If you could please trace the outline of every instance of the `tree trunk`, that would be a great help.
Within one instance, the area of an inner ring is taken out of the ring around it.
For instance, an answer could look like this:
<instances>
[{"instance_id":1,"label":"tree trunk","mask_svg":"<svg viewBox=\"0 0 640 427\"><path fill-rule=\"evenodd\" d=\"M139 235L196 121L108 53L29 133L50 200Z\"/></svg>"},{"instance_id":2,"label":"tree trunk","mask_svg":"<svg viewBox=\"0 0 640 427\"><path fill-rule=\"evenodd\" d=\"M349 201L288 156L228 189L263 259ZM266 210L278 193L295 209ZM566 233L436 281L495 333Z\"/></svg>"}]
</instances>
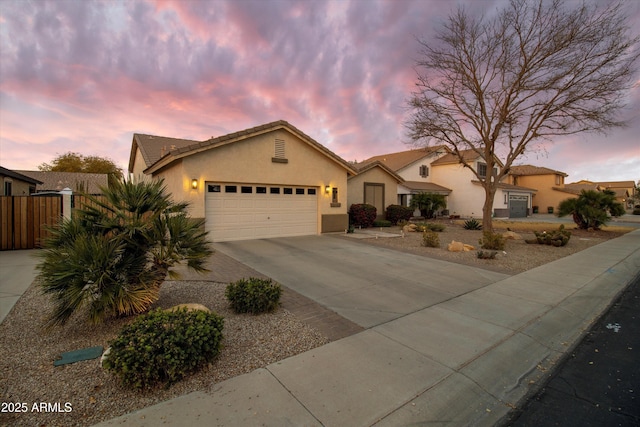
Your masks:
<instances>
[{"instance_id":1,"label":"tree trunk","mask_svg":"<svg viewBox=\"0 0 640 427\"><path fill-rule=\"evenodd\" d=\"M483 183L485 191L485 199L483 207L483 212L482 225L483 231L493 232L492 218L493 210L493 203L495 195L495 188L491 188L491 184L488 182Z\"/></svg>"}]
</instances>

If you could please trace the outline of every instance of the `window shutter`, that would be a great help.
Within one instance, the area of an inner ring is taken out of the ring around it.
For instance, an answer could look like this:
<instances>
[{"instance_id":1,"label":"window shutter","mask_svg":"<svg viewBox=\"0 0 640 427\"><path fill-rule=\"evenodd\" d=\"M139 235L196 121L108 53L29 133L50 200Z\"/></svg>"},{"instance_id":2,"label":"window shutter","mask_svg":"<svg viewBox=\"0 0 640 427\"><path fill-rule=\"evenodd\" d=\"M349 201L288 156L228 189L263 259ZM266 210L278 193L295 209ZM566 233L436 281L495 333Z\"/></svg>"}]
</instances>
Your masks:
<instances>
[{"instance_id":1,"label":"window shutter","mask_svg":"<svg viewBox=\"0 0 640 427\"><path fill-rule=\"evenodd\" d=\"M280 139L276 139L275 142L275 153L274 157L277 158L281 159L285 159L285 141Z\"/></svg>"}]
</instances>

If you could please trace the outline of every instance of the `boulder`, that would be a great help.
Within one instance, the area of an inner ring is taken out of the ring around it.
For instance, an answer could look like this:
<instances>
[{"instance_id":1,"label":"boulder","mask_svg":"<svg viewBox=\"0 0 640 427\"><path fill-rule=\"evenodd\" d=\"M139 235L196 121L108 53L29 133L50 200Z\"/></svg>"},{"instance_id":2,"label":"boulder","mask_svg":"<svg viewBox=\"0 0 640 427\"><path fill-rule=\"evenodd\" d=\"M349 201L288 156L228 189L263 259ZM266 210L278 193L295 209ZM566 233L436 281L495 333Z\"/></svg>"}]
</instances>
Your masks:
<instances>
[{"instance_id":1,"label":"boulder","mask_svg":"<svg viewBox=\"0 0 640 427\"><path fill-rule=\"evenodd\" d=\"M417 227L416 224L408 224L404 226L402 230L404 233L413 232L415 232Z\"/></svg>"},{"instance_id":2,"label":"boulder","mask_svg":"<svg viewBox=\"0 0 640 427\"><path fill-rule=\"evenodd\" d=\"M453 252L457 252L470 251L476 249L471 245L465 244L461 242L453 241L448 245L448 250Z\"/></svg>"},{"instance_id":3,"label":"boulder","mask_svg":"<svg viewBox=\"0 0 640 427\"><path fill-rule=\"evenodd\" d=\"M175 311L179 309L185 309L189 311L199 310L207 312L212 312L207 307L201 304L195 303L186 303L184 304L179 304L168 309L165 310L168 311Z\"/></svg>"},{"instance_id":4,"label":"boulder","mask_svg":"<svg viewBox=\"0 0 640 427\"><path fill-rule=\"evenodd\" d=\"M503 238L505 239L522 240L522 236L512 231L507 231L503 233Z\"/></svg>"}]
</instances>

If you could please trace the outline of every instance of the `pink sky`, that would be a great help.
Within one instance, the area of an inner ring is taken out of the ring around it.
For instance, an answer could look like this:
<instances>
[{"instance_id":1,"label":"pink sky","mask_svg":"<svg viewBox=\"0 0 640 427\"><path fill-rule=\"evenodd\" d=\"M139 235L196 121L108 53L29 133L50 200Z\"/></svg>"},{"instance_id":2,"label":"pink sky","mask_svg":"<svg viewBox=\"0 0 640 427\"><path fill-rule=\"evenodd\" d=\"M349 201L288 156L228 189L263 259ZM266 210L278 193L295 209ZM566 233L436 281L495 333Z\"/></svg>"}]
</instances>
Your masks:
<instances>
[{"instance_id":1,"label":"pink sky","mask_svg":"<svg viewBox=\"0 0 640 427\"><path fill-rule=\"evenodd\" d=\"M200 140L284 119L347 160L361 160L375 155L409 149L403 123L407 118L406 102L415 83L414 63L420 49L415 37L429 38L457 4L446 0L346 1L192 1L188 0L102 1L35 1L3 0L0 4L0 165L13 169L37 170L37 166L69 151L108 157L126 170L133 132ZM640 180L640 86L630 91L627 115L633 125L606 135L586 134L555 141L544 153L531 153L519 162L552 168L569 174L568 182L584 179L599 181ZM471 11L491 13L504 0L458 1ZM640 28L640 2L629 0L627 5L633 30Z\"/></svg>"}]
</instances>

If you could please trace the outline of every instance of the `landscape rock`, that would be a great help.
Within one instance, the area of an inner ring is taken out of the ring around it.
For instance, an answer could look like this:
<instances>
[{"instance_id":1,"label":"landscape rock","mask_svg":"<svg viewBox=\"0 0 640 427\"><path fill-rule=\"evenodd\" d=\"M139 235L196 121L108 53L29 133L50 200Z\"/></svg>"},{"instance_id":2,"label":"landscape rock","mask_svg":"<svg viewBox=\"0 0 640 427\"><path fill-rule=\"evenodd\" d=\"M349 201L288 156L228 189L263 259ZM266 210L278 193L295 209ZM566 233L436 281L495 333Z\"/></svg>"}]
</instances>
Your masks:
<instances>
[{"instance_id":1,"label":"landscape rock","mask_svg":"<svg viewBox=\"0 0 640 427\"><path fill-rule=\"evenodd\" d=\"M523 239L521 235L512 231L507 231L503 233L503 238L506 239L521 240Z\"/></svg>"},{"instance_id":2,"label":"landscape rock","mask_svg":"<svg viewBox=\"0 0 640 427\"><path fill-rule=\"evenodd\" d=\"M448 251L455 252L471 251L475 249L472 245L465 244L461 242L453 241L448 245Z\"/></svg>"}]
</instances>

